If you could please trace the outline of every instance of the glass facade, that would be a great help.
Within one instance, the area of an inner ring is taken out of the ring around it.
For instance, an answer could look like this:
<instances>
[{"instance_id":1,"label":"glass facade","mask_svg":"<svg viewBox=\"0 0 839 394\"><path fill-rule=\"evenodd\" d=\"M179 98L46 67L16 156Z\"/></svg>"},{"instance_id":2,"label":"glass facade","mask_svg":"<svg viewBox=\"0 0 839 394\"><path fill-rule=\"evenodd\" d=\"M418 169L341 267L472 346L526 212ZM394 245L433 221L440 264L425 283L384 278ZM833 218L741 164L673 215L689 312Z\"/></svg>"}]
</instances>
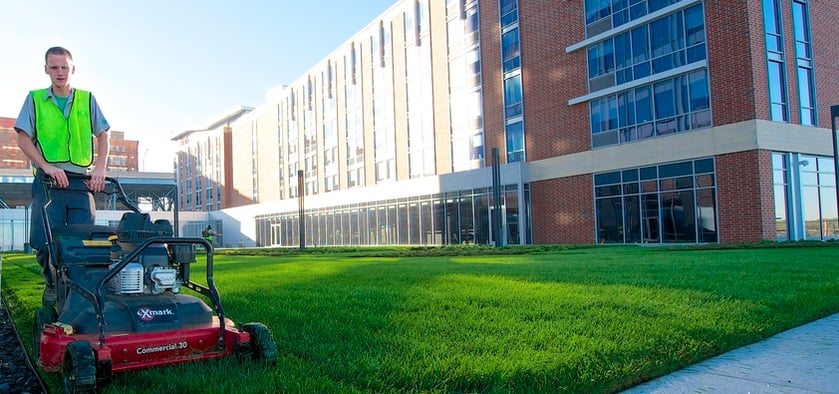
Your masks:
<instances>
[{"instance_id":1,"label":"glass facade","mask_svg":"<svg viewBox=\"0 0 839 394\"><path fill-rule=\"evenodd\" d=\"M785 63L784 58L783 32L780 8L780 0L763 0L764 25L767 56L768 87L770 102L770 119L774 121L789 122L788 100L787 96Z\"/></svg>"},{"instance_id":2,"label":"glass facade","mask_svg":"<svg viewBox=\"0 0 839 394\"><path fill-rule=\"evenodd\" d=\"M792 240L816 240L839 239L839 216L837 210L835 167L833 158L829 157L777 152L772 157L777 241Z\"/></svg>"},{"instance_id":3,"label":"glass facade","mask_svg":"<svg viewBox=\"0 0 839 394\"><path fill-rule=\"evenodd\" d=\"M590 90L595 91L643 78L706 59L707 53L705 34L704 12L700 4L655 20L649 23L619 34L588 47L588 73Z\"/></svg>"},{"instance_id":4,"label":"glass facade","mask_svg":"<svg viewBox=\"0 0 839 394\"><path fill-rule=\"evenodd\" d=\"M311 246L415 245L490 244L495 236L491 227L491 218L493 214L492 191L486 188L379 201L371 201L360 204L350 204L307 210L304 221L305 233L305 244ZM299 216L297 211L256 216L257 246L295 247L300 245ZM505 244L530 243L529 227L522 227L529 212L529 203L524 205L527 212L519 212L519 191L515 185L507 185L502 195L501 210ZM525 185L525 197L530 195Z\"/></svg>"},{"instance_id":5,"label":"glass facade","mask_svg":"<svg viewBox=\"0 0 839 394\"><path fill-rule=\"evenodd\" d=\"M347 157L345 165L346 170L344 175L346 184L348 188L360 187L365 185L364 157L364 138L363 113L361 56L359 46L354 43L349 47L349 52L344 58L344 87L346 111L343 119L345 132Z\"/></svg>"},{"instance_id":6,"label":"glass facade","mask_svg":"<svg viewBox=\"0 0 839 394\"><path fill-rule=\"evenodd\" d=\"M452 172L469 170L482 167L485 153L483 123L480 47L478 15L478 1L449 1L447 9L447 33L449 57L449 73L448 77L450 98L449 105L452 160Z\"/></svg>"},{"instance_id":7,"label":"glass facade","mask_svg":"<svg viewBox=\"0 0 839 394\"><path fill-rule=\"evenodd\" d=\"M331 192L339 189L339 174L338 151L339 146L338 137L338 121L335 66L333 61L329 61L322 77L321 92L320 96L321 100L321 110L323 115L322 124L322 157L323 165L322 169L323 173L323 192Z\"/></svg>"},{"instance_id":8,"label":"glass facade","mask_svg":"<svg viewBox=\"0 0 839 394\"><path fill-rule=\"evenodd\" d=\"M520 53L521 46L519 33L518 0L499 0L501 28L502 61L504 96L504 108L506 151L507 163L525 161L525 156L523 106L523 95Z\"/></svg>"},{"instance_id":9,"label":"glass facade","mask_svg":"<svg viewBox=\"0 0 839 394\"><path fill-rule=\"evenodd\" d=\"M375 158L375 180L377 184L396 180L395 160L396 138L394 122L392 35L390 24L381 22L376 33L371 35L372 58L370 63L372 68L373 104L374 150L373 154Z\"/></svg>"},{"instance_id":10,"label":"glass facade","mask_svg":"<svg viewBox=\"0 0 839 394\"><path fill-rule=\"evenodd\" d=\"M221 193L219 191L220 185L216 180L221 179L223 159L221 149L222 144L220 136L213 135L189 145L186 149L178 153L181 180L185 186L180 192L180 208L189 211L210 211L222 209ZM256 196L257 189L251 191ZM250 131L255 134L255 129Z\"/></svg>"},{"instance_id":11,"label":"glass facade","mask_svg":"<svg viewBox=\"0 0 839 394\"><path fill-rule=\"evenodd\" d=\"M299 165L298 142L298 124L296 114L297 104L295 91L292 87L283 107L282 118L280 118L285 120L283 129L286 133L286 144L285 148L288 153L286 163L286 178L288 182L284 184L288 190L287 194L287 198L295 198L299 196L298 192L298 173Z\"/></svg>"},{"instance_id":12,"label":"glass facade","mask_svg":"<svg viewBox=\"0 0 839 394\"><path fill-rule=\"evenodd\" d=\"M794 0L792 3L792 10L793 28L796 50L796 62L798 82L799 103L801 124L806 125L815 126L817 122L816 107L815 83L813 69L812 51L811 47L810 20L807 0Z\"/></svg>"},{"instance_id":13,"label":"glass facade","mask_svg":"<svg viewBox=\"0 0 839 394\"><path fill-rule=\"evenodd\" d=\"M589 91L594 92L626 86L625 90L600 96L589 101L592 147L600 147L680 132L710 127L712 123L708 71L703 62L707 60L707 52L703 4L697 4L657 18L630 30L616 31L615 35L587 47ZM648 9L657 10L677 2L588 1L587 18L596 15L625 15L618 18L627 21L646 15ZM673 72L678 68L693 65L692 70L673 77ZM637 6L645 12L630 18L630 9ZM651 83L639 83L650 79L657 80Z\"/></svg>"},{"instance_id":14,"label":"glass facade","mask_svg":"<svg viewBox=\"0 0 839 394\"><path fill-rule=\"evenodd\" d=\"M701 243L718 241L716 185L713 159L708 158L604 173L594 175L594 188L596 216L596 238L598 243Z\"/></svg>"},{"instance_id":15,"label":"glass facade","mask_svg":"<svg viewBox=\"0 0 839 394\"><path fill-rule=\"evenodd\" d=\"M404 40L405 44L404 50L406 62L406 100L408 124L407 132L408 138L408 165L410 178L419 178L436 174L435 161L435 142L434 137L432 76L431 69L431 38L429 32L428 7L428 0L415 0L413 8L405 12Z\"/></svg>"},{"instance_id":16,"label":"glass facade","mask_svg":"<svg viewBox=\"0 0 839 394\"><path fill-rule=\"evenodd\" d=\"M592 140L592 146L597 147L627 142L696 129L711 127L710 97L707 71L702 69L693 72L597 99L590 101Z\"/></svg>"},{"instance_id":17,"label":"glass facade","mask_svg":"<svg viewBox=\"0 0 839 394\"><path fill-rule=\"evenodd\" d=\"M287 190L284 186L286 184L284 166L285 161L283 139L286 134L283 129L284 124L281 107L278 102L271 107L276 108L276 115L277 119L276 126L276 145L277 154L276 158L279 170L275 174L277 182L273 187L275 187L277 191L277 195L278 199L285 199Z\"/></svg>"},{"instance_id":18,"label":"glass facade","mask_svg":"<svg viewBox=\"0 0 839 394\"><path fill-rule=\"evenodd\" d=\"M604 29L614 28L636 19L640 18L646 15L660 10L672 4L679 2L681 0L585 0L585 22L587 27L590 28L598 23L607 25Z\"/></svg>"}]
</instances>

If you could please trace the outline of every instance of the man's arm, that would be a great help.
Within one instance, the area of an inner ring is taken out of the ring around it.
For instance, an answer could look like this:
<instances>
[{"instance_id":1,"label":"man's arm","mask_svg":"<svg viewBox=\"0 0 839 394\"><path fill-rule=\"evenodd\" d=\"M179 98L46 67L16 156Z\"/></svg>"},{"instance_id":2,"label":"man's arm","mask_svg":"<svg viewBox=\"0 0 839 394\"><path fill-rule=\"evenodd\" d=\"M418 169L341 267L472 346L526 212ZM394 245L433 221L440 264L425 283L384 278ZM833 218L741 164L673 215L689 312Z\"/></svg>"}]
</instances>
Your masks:
<instances>
[{"instance_id":1,"label":"man's arm","mask_svg":"<svg viewBox=\"0 0 839 394\"><path fill-rule=\"evenodd\" d=\"M42 170L45 174L53 179L58 187L65 187L69 186L68 178L63 170L48 163L44 158L27 133L21 130L17 130L17 142L19 147L34 165Z\"/></svg>"},{"instance_id":2,"label":"man's arm","mask_svg":"<svg viewBox=\"0 0 839 394\"><path fill-rule=\"evenodd\" d=\"M110 150L109 133L110 126L102 112L94 95L90 93L91 122L93 129L93 133L96 139L97 145L96 157L93 170L91 174L91 179L86 183L92 191L97 192L104 190L108 159Z\"/></svg>"},{"instance_id":3,"label":"man's arm","mask_svg":"<svg viewBox=\"0 0 839 394\"><path fill-rule=\"evenodd\" d=\"M104 190L108 159L110 150L109 135L109 131L103 131L96 137L97 141L97 155L90 181L88 182L88 186L92 191L97 192Z\"/></svg>"}]
</instances>

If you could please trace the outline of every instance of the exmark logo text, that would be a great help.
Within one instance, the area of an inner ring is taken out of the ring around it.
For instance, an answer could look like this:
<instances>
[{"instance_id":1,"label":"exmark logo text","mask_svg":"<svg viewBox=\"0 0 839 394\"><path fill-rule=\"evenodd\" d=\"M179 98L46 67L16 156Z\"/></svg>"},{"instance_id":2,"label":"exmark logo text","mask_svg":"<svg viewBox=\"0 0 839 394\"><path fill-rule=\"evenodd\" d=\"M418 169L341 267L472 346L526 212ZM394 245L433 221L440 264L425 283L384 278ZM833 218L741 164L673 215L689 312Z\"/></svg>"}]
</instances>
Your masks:
<instances>
[{"instance_id":1,"label":"exmark logo text","mask_svg":"<svg viewBox=\"0 0 839 394\"><path fill-rule=\"evenodd\" d=\"M171 309L163 309L157 310L151 309L147 307L142 307L137 310L137 314L140 319L144 321L149 321L153 320L157 316L170 316L175 314Z\"/></svg>"}]
</instances>

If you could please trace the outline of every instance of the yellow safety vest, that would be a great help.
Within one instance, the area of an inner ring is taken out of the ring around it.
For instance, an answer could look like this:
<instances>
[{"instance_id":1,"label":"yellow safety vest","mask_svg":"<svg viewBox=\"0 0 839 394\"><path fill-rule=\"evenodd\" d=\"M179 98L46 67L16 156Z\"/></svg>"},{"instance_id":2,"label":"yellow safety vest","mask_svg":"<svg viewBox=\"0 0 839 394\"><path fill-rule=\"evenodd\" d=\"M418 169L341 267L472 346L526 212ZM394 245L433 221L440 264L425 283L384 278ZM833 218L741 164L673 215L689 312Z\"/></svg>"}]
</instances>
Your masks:
<instances>
[{"instance_id":1,"label":"yellow safety vest","mask_svg":"<svg viewBox=\"0 0 839 394\"><path fill-rule=\"evenodd\" d=\"M36 138L45 160L50 163L70 163L83 167L91 166L93 159L93 131L90 110L90 92L78 89L74 89L74 96L69 118L65 118L63 111L48 98L48 89L30 91L34 101L36 124Z\"/></svg>"}]
</instances>

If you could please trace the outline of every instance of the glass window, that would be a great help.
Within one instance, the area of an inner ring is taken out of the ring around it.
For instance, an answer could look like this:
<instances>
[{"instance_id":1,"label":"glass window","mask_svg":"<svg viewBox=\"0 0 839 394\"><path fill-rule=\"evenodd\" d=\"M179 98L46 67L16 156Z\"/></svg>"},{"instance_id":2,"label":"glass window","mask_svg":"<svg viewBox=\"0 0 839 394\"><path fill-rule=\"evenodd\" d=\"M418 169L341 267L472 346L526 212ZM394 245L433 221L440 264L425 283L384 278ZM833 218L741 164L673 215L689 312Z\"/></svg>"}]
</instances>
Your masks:
<instances>
[{"instance_id":1,"label":"glass window","mask_svg":"<svg viewBox=\"0 0 839 394\"><path fill-rule=\"evenodd\" d=\"M770 118L774 121L788 121L786 103L787 103L785 87L784 66L784 62L768 61L768 71L769 93L771 103L770 112Z\"/></svg>"},{"instance_id":2,"label":"glass window","mask_svg":"<svg viewBox=\"0 0 839 394\"><path fill-rule=\"evenodd\" d=\"M804 2L798 1L792 1L792 10L794 34L796 42L796 47L797 57L802 58L810 58L809 33L809 20Z\"/></svg>"},{"instance_id":3,"label":"glass window","mask_svg":"<svg viewBox=\"0 0 839 394\"><path fill-rule=\"evenodd\" d=\"M705 70L694 72L688 75L690 96L690 110L693 111L710 108L709 90L708 85L707 74Z\"/></svg>"},{"instance_id":4,"label":"glass window","mask_svg":"<svg viewBox=\"0 0 839 394\"><path fill-rule=\"evenodd\" d=\"M618 127L618 112L616 96L609 96L591 102L592 126L592 134L615 129Z\"/></svg>"},{"instance_id":5,"label":"glass window","mask_svg":"<svg viewBox=\"0 0 839 394\"><path fill-rule=\"evenodd\" d=\"M678 50L684 48L684 35L683 22L681 14L673 14L673 15L654 21L650 24L651 48L653 57L662 56Z\"/></svg>"},{"instance_id":6,"label":"glass window","mask_svg":"<svg viewBox=\"0 0 839 394\"><path fill-rule=\"evenodd\" d=\"M588 48L588 58L589 78L593 78L598 76L607 74L614 71L615 61L613 50L613 44L612 40L607 40L605 41L594 45Z\"/></svg>"},{"instance_id":7,"label":"glass window","mask_svg":"<svg viewBox=\"0 0 839 394\"><path fill-rule=\"evenodd\" d=\"M504 81L505 91L505 117L509 118L510 117L517 116L522 114L522 99L521 76L520 74L509 78Z\"/></svg>"},{"instance_id":8,"label":"glass window","mask_svg":"<svg viewBox=\"0 0 839 394\"><path fill-rule=\"evenodd\" d=\"M598 199L596 203L597 215L598 239L598 243L623 243L623 209L621 197L606 198Z\"/></svg>"},{"instance_id":9,"label":"glass window","mask_svg":"<svg viewBox=\"0 0 839 394\"><path fill-rule=\"evenodd\" d=\"M623 33L587 48L589 80L615 72L613 83L618 85L695 62L705 60L707 56L703 7L699 4ZM613 85L599 81L589 86L593 90L602 89ZM624 4L626 0L619 0L618 4L613 2L613 8L617 8L619 4Z\"/></svg>"},{"instance_id":10,"label":"glass window","mask_svg":"<svg viewBox=\"0 0 839 394\"><path fill-rule=\"evenodd\" d=\"M651 86L645 86L635 89L635 100L637 120L640 123L651 121L653 119L652 110Z\"/></svg>"},{"instance_id":11,"label":"glass window","mask_svg":"<svg viewBox=\"0 0 839 394\"><path fill-rule=\"evenodd\" d=\"M602 185L617 184L621 182L621 172L612 172L608 173L594 174L594 185Z\"/></svg>"},{"instance_id":12,"label":"glass window","mask_svg":"<svg viewBox=\"0 0 839 394\"><path fill-rule=\"evenodd\" d=\"M502 51L504 72L508 72L520 67L520 47L519 32L518 28L515 28L502 35Z\"/></svg>"},{"instance_id":13,"label":"glass window","mask_svg":"<svg viewBox=\"0 0 839 394\"><path fill-rule=\"evenodd\" d=\"M765 32L768 36L770 34L780 36L781 29L780 28L780 16L778 12L778 0L763 0L764 26ZM767 40L767 49L773 51L782 51L779 42Z\"/></svg>"},{"instance_id":14,"label":"glass window","mask_svg":"<svg viewBox=\"0 0 839 394\"><path fill-rule=\"evenodd\" d=\"M647 30L647 26L641 26L641 27L634 29L629 33L631 34L632 46L633 62L637 64L649 60L649 46Z\"/></svg>"},{"instance_id":15,"label":"glass window","mask_svg":"<svg viewBox=\"0 0 839 394\"><path fill-rule=\"evenodd\" d=\"M611 14L611 0L585 0L585 6L586 24L589 24L598 20L606 17Z\"/></svg>"},{"instance_id":16,"label":"glass window","mask_svg":"<svg viewBox=\"0 0 839 394\"><path fill-rule=\"evenodd\" d=\"M619 35L614 38L614 45L615 63L617 68L631 67L633 58L630 31Z\"/></svg>"},{"instance_id":17,"label":"glass window","mask_svg":"<svg viewBox=\"0 0 839 394\"><path fill-rule=\"evenodd\" d=\"M518 21L517 6L517 0L500 0L500 6L501 26L504 27L509 25Z\"/></svg>"},{"instance_id":18,"label":"glass window","mask_svg":"<svg viewBox=\"0 0 839 394\"><path fill-rule=\"evenodd\" d=\"M796 47L798 87L799 91L799 99L801 122L804 125L816 125L815 102L815 93L813 81L813 75L810 44L810 25L806 2L801 0L796 0L792 2L792 11L794 34Z\"/></svg>"},{"instance_id":19,"label":"glass window","mask_svg":"<svg viewBox=\"0 0 839 394\"><path fill-rule=\"evenodd\" d=\"M674 81L672 79L657 83L654 86L655 102L655 115L657 119L665 118L673 116L676 114L675 105L676 104L674 88Z\"/></svg>"},{"instance_id":20,"label":"glass window","mask_svg":"<svg viewBox=\"0 0 839 394\"><path fill-rule=\"evenodd\" d=\"M681 163L668 164L659 166L660 174L659 176L663 178L666 177L673 177L683 175L687 175L693 173L693 162L679 162Z\"/></svg>"},{"instance_id":21,"label":"glass window","mask_svg":"<svg viewBox=\"0 0 839 394\"><path fill-rule=\"evenodd\" d=\"M812 69L804 67L798 67L798 83L801 111L801 125L816 125L815 104L813 101L814 91L812 83Z\"/></svg>"},{"instance_id":22,"label":"glass window","mask_svg":"<svg viewBox=\"0 0 839 394\"><path fill-rule=\"evenodd\" d=\"M681 0L648 0L649 8L649 12L651 13L659 10L679 1Z\"/></svg>"},{"instance_id":23,"label":"glass window","mask_svg":"<svg viewBox=\"0 0 839 394\"><path fill-rule=\"evenodd\" d=\"M767 65L770 103L770 119L774 121L779 121L784 122L788 121L788 116L786 90L786 75L784 69L782 36L781 31L780 0L763 0L763 9L765 37L767 52Z\"/></svg>"},{"instance_id":24,"label":"glass window","mask_svg":"<svg viewBox=\"0 0 839 394\"><path fill-rule=\"evenodd\" d=\"M705 41L704 13L701 4L693 7L689 8L684 11L685 18L686 38L686 45L691 46Z\"/></svg>"},{"instance_id":25,"label":"glass window","mask_svg":"<svg viewBox=\"0 0 839 394\"><path fill-rule=\"evenodd\" d=\"M628 91L617 95L619 122L620 127L630 126L635 124L635 116L634 93L633 91Z\"/></svg>"},{"instance_id":26,"label":"glass window","mask_svg":"<svg viewBox=\"0 0 839 394\"><path fill-rule=\"evenodd\" d=\"M505 129L507 158L507 162L518 162L524 160L524 136L523 123L520 121L514 123L508 124Z\"/></svg>"},{"instance_id":27,"label":"glass window","mask_svg":"<svg viewBox=\"0 0 839 394\"><path fill-rule=\"evenodd\" d=\"M653 243L694 242L717 242L715 187L712 158L648 167L594 175L597 240L601 243L627 243L646 242ZM694 179L699 177L708 178L700 183L694 183ZM693 169L713 171L700 175ZM639 187L638 177L644 180ZM620 174L624 175L622 182ZM656 187L660 182L661 188Z\"/></svg>"}]
</instances>

